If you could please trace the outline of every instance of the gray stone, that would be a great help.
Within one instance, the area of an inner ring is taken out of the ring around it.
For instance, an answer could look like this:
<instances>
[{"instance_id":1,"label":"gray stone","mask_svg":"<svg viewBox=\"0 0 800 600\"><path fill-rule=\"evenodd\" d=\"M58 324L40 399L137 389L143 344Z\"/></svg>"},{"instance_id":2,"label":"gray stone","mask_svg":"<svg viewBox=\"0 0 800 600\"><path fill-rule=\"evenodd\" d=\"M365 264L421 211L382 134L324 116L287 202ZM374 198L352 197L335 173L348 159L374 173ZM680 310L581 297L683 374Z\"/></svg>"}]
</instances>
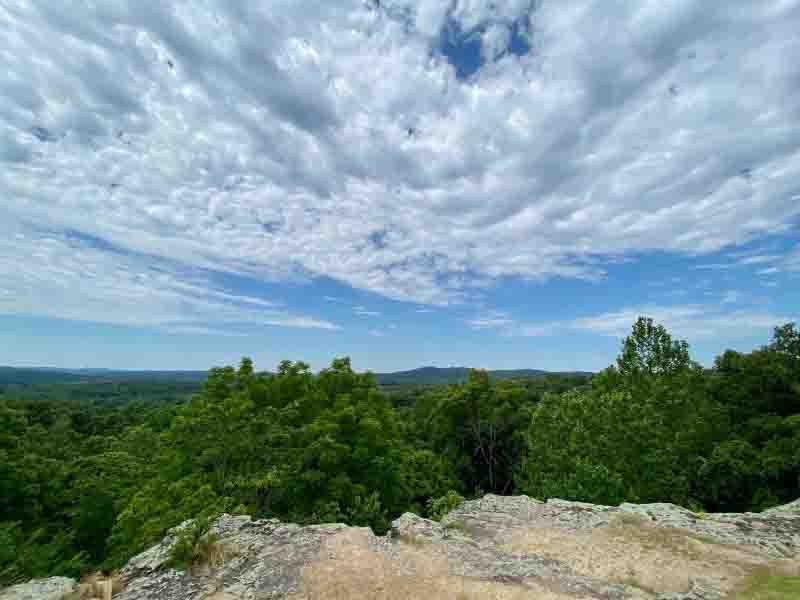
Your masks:
<instances>
[{"instance_id":1,"label":"gray stone","mask_svg":"<svg viewBox=\"0 0 800 600\"><path fill-rule=\"evenodd\" d=\"M778 514L793 514L800 513L800 499L793 502L766 510L761 514L769 514L773 515Z\"/></svg>"},{"instance_id":2,"label":"gray stone","mask_svg":"<svg viewBox=\"0 0 800 600\"><path fill-rule=\"evenodd\" d=\"M444 529L441 524L435 521L423 518L411 513L405 513L400 517L392 522L392 534L399 538L414 539L420 541L437 541L442 539L444 535Z\"/></svg>"},{"instance_id":3,"label":"gray stone","mask_svg":"<svg viewBox=\"0 0 800 600\"><path fill-rule=\"evenodd\" d=\"M779 566L800 573L800 514L789 507L757 514L700 514L672 504L625 504L615 507L559 500L543 502L524 496L506 497L487 495L482 498L463 502L438 523L407 512L393 522L389 535L376 537L370 529L334 524L306 526L224 515L211 526L219 538L221 560L183 572L163 568L171 547L184 524L170 532L161 543L131 560L122 573L126 588L114 600L224 600L378 598L389 600L421 597L432 600L455 597L455 589L466 598L546 598L550 600L722 600L750 573Z\"/></svg>"},{"instance_id":4,"label":"gray stone","mask_svg":"<svg viewBox=\"0 0 800 600\"><path fill-rule=\"evenodd\" d=\"M47 579L33 580L23 584L13 586L4 590L0 591L0 600L62 600L69 594L76 590L77 584L74 579L63 577L52 577Z\"/></svg>"},{"instance_id":5,"label":"gray stone","mask_svg":"<svg viewBox=\"0 0 800 600\"><path fill-rule=\"evenodd\" d=\"M154 572L163 566L170 559L170 552L177 540L178 533L192 524L192 520L188 520L169 530L160 543L131 559L124 568L121 573L123 578L129 579L135 576L145 575Z\"/></svg>"}]
</instances>

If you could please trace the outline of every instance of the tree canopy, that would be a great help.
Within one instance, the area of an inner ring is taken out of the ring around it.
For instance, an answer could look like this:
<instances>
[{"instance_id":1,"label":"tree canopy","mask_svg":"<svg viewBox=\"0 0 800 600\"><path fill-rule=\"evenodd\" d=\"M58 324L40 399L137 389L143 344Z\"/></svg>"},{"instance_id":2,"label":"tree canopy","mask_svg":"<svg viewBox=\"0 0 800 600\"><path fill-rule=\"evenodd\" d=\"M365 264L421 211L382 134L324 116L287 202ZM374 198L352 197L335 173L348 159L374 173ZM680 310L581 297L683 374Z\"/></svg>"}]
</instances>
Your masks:
<instances>
[{"instance_id":1,"label":"tree canopy","mask_svg":"<svg viewBox=\"0 0 800 600\"><path fill-rule=\"evenodd\" d=\"M642 317L633 326L615 363L590 381L575 375L493 380L486 371L473 370L462 384L415 387L407 394L383 393L372 374L355 372L348 358L338 358L316 375L305 362L282 361L272 373L258 371L251 360L211 370L201 389L188 400L182 387L148 402L139 394L109 399L61 394L18 395L13 390L0 396L0 584L51 574L75 575L86 569L113 569L161 538L168 529L188 518L209 518L223 510L302 523L342 521L384 532L397 515L409 510L437 519L462 498L488 492L562 498L602 503L666 501L701 510L757 510L800 497L800 333L793 323L776 328L771 343L750 353L725 351L708 370L691 361L688 343L674 339L664 327Z\"/></svg>"}]
</instances>

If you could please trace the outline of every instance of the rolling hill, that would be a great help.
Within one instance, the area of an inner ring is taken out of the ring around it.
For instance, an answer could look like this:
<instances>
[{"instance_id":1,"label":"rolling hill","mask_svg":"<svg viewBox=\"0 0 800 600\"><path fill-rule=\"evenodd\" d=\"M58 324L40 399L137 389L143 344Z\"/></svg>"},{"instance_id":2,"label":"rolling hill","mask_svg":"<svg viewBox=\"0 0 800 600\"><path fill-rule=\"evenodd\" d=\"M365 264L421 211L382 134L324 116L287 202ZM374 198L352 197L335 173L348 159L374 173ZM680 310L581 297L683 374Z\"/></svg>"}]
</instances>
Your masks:
<instances>
[{"instance_id":1,"label":"rolling hill","mask_svg":"<svg viewBox=\"0 0 800 600\"><path fill-rule=\"evenodd\" d=\"M0 366L0 387L11 386L29 386L55 384L146 383L202 383L207 375L207 371L151 370L75 369L62 369L43 367L17 368ZM467 380L470 369L466 367L451 367L443 368L427 366L409 370L374 374L379 385L386 386L419 385L445 385L463 382ZM495 379L535 378L550 375L592 375L587 372L552 372L535 369L517 369L513 370L489 370L490 376Z\"/></svg>"}]
</instances>

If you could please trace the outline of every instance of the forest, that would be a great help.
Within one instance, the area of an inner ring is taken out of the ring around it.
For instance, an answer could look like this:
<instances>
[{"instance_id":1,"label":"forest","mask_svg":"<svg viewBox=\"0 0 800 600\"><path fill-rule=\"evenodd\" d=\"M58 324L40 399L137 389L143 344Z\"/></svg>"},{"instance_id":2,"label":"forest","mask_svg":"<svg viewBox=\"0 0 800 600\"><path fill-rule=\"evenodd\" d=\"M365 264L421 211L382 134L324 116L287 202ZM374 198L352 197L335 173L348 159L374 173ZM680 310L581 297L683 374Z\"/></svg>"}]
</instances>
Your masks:
<instances>
[{"instance_id":1,"label":"forest","mask_svg":"<svg viewBox=\"0 0 800 600\"><path fill-rule=\"evenodd\" d=\"M137 393L139 383L122 384L112 402L78 390L65 395L10 387L0 399L0 586L39 576L116 569L187 518L207 519L223 511L304 523L340 521L385 532L393 518L408 510L437 519L459 500L488 493L525 494L541 499L555 497L607 504L624 502L672 502L697 511L756 511L800 497L800 332L793 323L776 328L769 344L748 353L725 351L706 369L692 360L687 343L673 338L663 326L640 317L625 340L615 364L591 377L576 374L529 378L493 378L486 371L472 370L465 382L384 391L373 374L356 372L348 358L338 358L316 375L305 362L282 361L273 372L258 372L248 357L235 366L212 369L199 390L182 387Z\"/></svg>"}]
</instances>

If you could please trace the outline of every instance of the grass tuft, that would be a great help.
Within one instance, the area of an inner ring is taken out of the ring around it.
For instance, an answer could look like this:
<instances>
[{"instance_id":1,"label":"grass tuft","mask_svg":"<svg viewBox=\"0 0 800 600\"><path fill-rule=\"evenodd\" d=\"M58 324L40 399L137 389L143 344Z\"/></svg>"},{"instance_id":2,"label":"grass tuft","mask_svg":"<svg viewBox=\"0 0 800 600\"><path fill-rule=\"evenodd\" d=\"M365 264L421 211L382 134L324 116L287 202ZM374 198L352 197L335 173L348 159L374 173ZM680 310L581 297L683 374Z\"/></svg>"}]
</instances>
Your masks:
<instances>
[{"instance_id":1,"label":"grass tuft","mask_svg":"<svg viewBox=\"0 0 800 600\"><path fill-rule=\"evenodd\" d=\"M445 530L456 531L462 534L467 537L472 537L472 533L469 529L464 523L457 521L453 521L445 524L443 526Z\"/></svg>"},{"instance_id":2,"label":"grass tuft","mask_svg":"<svg viewBox=\"0 0 800 600\"><path fill-rule=\"evenodd\" d=\"M180 532L176 541L170 552L170 559L166 565L170 568L175 568L181 570L191 570L197 567L204 566L216 567L224 563L227 555L224 545L220 541L219 536L208 531L209 521L202 518Z\"/></svg>"},{"instance_id":3,"label":"grass tuft","mask_svg":"<svg viewBox=\"0 0 800 600\"><path fill-rule=\"evenodd\" d=\"M800 600L800 576L793 576L777 574L765 568L757 571L748 577L739 590L732 595L730 600Z\"/></svg>"},{"instance_id":4,"label":"grass tuft","mask_svg":"<svg viewBox=\"0 0 800 600\"><path fill-rule=\"evenodd\" d=\"M66 596L63 600L109 600L115 595L119 593L124 589L120 578L117 574L105 575L99 572L89 574L82 577L77 590Z\"/></svg>"}]
</instances>

